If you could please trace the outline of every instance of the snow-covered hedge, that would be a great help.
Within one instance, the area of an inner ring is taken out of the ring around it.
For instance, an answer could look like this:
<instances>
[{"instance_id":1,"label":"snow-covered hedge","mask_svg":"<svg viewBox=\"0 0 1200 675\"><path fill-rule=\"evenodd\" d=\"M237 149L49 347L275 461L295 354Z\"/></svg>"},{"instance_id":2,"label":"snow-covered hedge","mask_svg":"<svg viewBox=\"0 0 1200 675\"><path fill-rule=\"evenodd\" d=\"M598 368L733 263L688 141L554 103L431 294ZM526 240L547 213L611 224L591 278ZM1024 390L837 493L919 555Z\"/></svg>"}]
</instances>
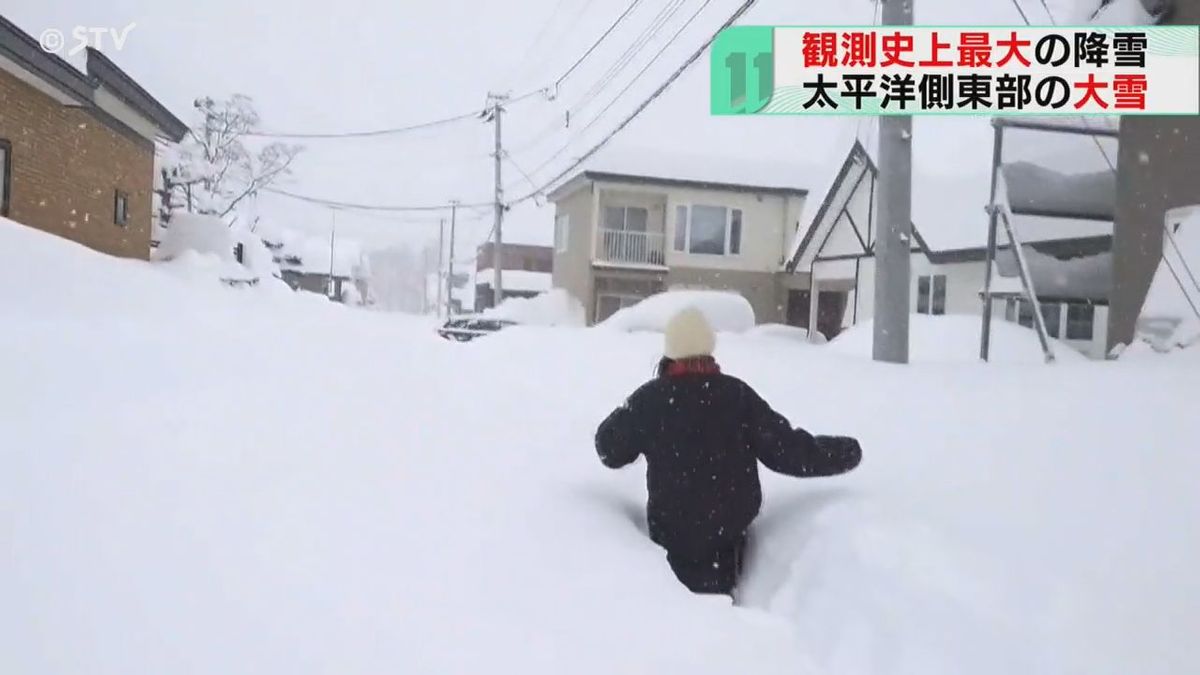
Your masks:
<instances>
[{"instance_id":1,"label":"snow-covered hedge","mask_svg":"<svg viewBox=\"0 0 1200 675\"><path fill-rule=\"evenodd\" d=\"M225 282L257 282L278 277L279 268L260 236L243 228L232 228L219 217L181 212L173 216L155 255L156 260L170 263L172 268L189 277L194 277L214 274ZM235 249L240 243L242 254L241 263L236 259Z\"/></svg>"},{"instance_id":2,"label":"snow-covered hedge","mask_svg":"<svg viewBox=\"0 0 1200 675\"><path fill-rule=\"evenodd\" d=\"M675 314L688 307L693 307L702 312L717 332L742 332L753 328L756 322L753 308L743 296L732 292L688 290L663 292L645 299L633 306L618 311L599 325L626 331L663 331L667 323Z\"/></svg>"},{"instance_id":3,"label":"snow-covered hedge","mask_svg":"<svg viewBox=\"0 0 1200 675\"><path fill-rule=\"evenodd\" d=\"M212 255L223 261L234 261L234 253L235 237L229 226L219 217L189 213L180 213L172 216L156 255L157 259L167 261L180 257L185 251L193 251L200 254Z\"/></svg>"}]
</instances>

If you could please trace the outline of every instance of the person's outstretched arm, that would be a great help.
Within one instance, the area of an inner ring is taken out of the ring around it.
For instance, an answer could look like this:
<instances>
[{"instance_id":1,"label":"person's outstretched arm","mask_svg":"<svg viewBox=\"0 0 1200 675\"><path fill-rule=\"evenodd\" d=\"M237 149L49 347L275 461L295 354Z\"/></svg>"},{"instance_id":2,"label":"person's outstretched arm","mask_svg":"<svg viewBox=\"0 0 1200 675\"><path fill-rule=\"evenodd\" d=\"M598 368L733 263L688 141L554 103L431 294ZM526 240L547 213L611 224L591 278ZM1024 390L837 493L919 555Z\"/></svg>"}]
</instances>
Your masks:
<instances>
[{"instance_id":1,"label":"person's outstretched arm","mask_svg":"<svg viewBox=\"0 0 1200 675\"><path fill-rule=\"evenodd\" d=\"M636 410L633 406L633 396L623 404L613 411L600 425L596 432L595 441L596 449L602 463L609 468L617 469L634 462L641 453L643 433L642 425Z\"/></svg>"},{"instance_id":2,"label":"person's outstretched arm","mask_svg":"<svg viewBox=\"0 0 1200 675\"><path fill-rule=\"evenodd\" d=\"M861 449L856 439L839 436L814 436L799 428L793 428L787 419L773 409L752 390L747 387L749 398L747 416L748 434L757 458L769 469L778 473L798 477L817 477L838 475L854 469L861 462Z\"/></svg>"}]
</instances>

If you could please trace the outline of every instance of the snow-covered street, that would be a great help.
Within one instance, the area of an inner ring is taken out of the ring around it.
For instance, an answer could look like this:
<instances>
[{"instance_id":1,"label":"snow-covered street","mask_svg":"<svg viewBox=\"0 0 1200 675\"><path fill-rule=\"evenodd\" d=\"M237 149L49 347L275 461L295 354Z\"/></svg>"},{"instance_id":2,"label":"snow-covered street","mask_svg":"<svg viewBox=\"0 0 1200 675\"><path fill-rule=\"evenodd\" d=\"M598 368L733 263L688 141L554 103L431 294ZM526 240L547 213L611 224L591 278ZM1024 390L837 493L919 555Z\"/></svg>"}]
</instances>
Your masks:
<instances>
[{"instance_id":1,"label":"snow-covered street","mask_svg":"<svg viewBox=\"0 0 1200 675\"><path fill-rule=\"evenodd\" d=\"M466 345L441 341L426 321L354 310L272 287L234 292L209 279L111 258L4 222L3 267L28 290L3 304L0 399L0 672L11 673L517 673L802 672L827 673L1182 673L1200 663L1194 636L1200 625L1199 545L1191 533L1198 519L1195 384L1200 365L1191 355L1041 365L1031 335L1004 333L1011 363L983 366L947 353L908 368L879 366L863 356L858 335L818 348L777 329L722 336L717 355L727 370L748 380L795 422L817 432L856 434L866 450L863 467L845 478L803 481L764 474L766 499L739 605L691 595L675 581L660 552L641 532L645 497L641 466L610 473L595 458L591 436L599 420L652 371L660 337L593 329L513 329ZM973 331L949 317L916 324L917 361L922 332Z\"/></svg>"}]
</instances>

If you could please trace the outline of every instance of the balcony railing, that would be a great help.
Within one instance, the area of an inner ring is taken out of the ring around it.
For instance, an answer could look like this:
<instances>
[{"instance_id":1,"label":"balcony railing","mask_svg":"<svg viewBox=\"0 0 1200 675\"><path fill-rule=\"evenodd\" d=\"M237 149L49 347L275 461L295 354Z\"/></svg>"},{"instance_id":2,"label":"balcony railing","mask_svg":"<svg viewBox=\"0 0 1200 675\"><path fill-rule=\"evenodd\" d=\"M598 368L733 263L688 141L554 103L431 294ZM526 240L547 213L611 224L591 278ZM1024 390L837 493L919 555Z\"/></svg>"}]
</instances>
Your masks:
<instances>
[{"instance_id":1,"label":"balcony railing","mask_svg":"<svg viewBox=\"0 0 1200 675\"><path fill-rule=\"evenodd\" d=\"M661 266L665 264L665 235L660 232L645 232L616 230L600 228L596 260L606 262L639 265Z\"/></svg>"}]
</instances>

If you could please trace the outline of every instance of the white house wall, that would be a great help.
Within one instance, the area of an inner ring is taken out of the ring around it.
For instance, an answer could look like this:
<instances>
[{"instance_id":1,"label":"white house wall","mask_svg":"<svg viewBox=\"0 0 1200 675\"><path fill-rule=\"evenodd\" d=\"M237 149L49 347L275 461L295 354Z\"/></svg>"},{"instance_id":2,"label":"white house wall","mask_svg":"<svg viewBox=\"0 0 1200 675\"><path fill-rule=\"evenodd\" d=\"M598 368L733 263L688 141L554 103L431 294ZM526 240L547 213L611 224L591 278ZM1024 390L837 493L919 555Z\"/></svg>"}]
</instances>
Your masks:
<instances>
[{"instance_id":1,"label":"white house wall","mask_svg":"<svg viewBox=\"0 0 1200 675\"><path fill-rule=\"evenodd\" d=\"M932 264L923 254L914 253L911 258L910 312L916 312L918 279L922 276L946 275L946 314L977 314L982 308L979 293L983 286L984 266L982 262L970 262L946 264ZM853 325L857 313L857 321L870 320L873 314L875 274L875 257L816 262L813 268L812 285L819 291L823 288L830 290L846 288L846 282L850 281L854 290L847 303L848 308L844 326Z\"/></svg>"},{"instance_id":2,"label":"white house wall","mask_svg":"<svg viewBox=\"0 0 1200 675\"><path fill-rule=\"evenodd\" d=\"M817 223L813 237L797 264L797 270L807 269L819 254L820 244L828 234L835 221L841 213L842 207L851 196L851 192L858 185L860 176L869 170L865 162L851 168L846 177L836 187L836 191L829 203L829 208L822 216L822 221ZM857 200L852 215L861 226L866 223L868 210L865 206L859 207ZM869 193L870 177L863 179L859 193ZM869 194L865 199L869 201Z\"/></svg>"},{"instance_id":3,"label":"white house wall","mask_svg":"<svg viewBox=\"0 0 1200 675\"><path fill-rule=\"evenodd\" d=\"M866 253L864 245L852 225L849 217L844 212L835 224L834 228L829 235L821 252L823 258L851 255L862 255Z\"/></svg>"}]
</instances>

